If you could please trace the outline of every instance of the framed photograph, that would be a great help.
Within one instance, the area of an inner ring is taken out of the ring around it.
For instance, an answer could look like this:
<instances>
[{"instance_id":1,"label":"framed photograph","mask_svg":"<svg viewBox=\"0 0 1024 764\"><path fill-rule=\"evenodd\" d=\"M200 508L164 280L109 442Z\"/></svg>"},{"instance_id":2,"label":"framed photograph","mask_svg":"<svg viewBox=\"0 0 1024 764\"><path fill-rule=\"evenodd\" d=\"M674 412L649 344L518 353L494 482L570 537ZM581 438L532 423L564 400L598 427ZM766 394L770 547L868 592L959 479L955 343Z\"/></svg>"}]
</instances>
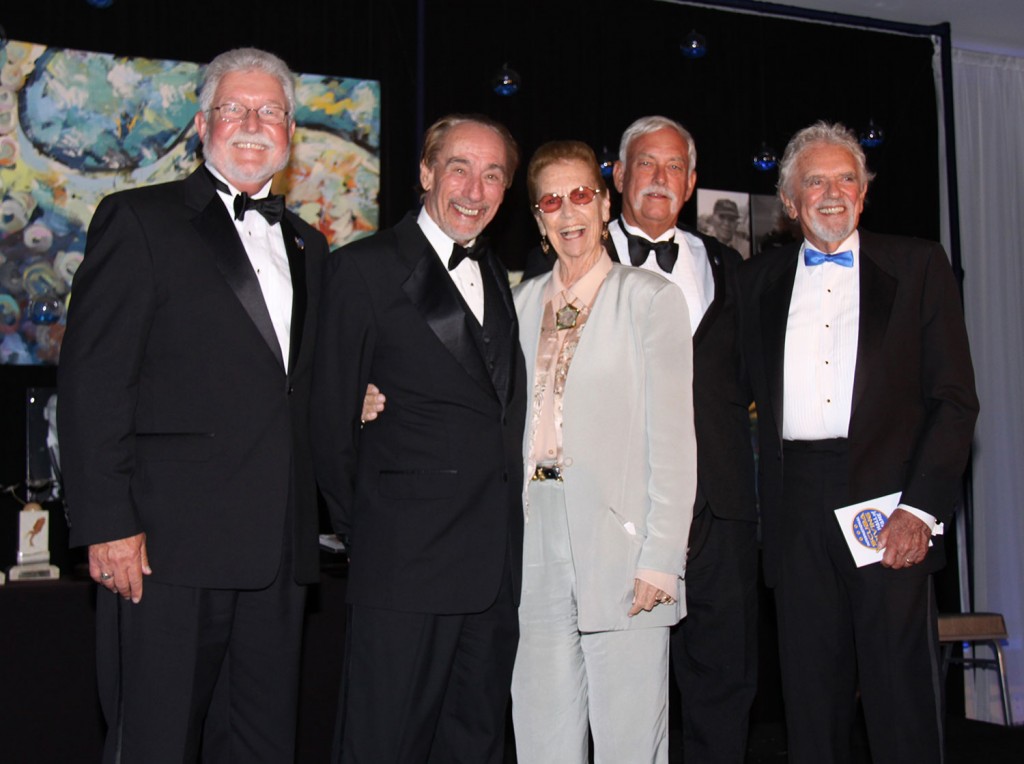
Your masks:
<instances>
[{"instance_id":1,"label":"framed photograph","mask_svg":"<svg viewBox=\"0 0 1024 764\"><path fill-rule=\"evenodd\" d=\"M750 197L747 193L719 190L697 188L697 225L698 231L715 238L724 244L737 250L745 260L751 257Z\"/></svg>"}]
</instances>

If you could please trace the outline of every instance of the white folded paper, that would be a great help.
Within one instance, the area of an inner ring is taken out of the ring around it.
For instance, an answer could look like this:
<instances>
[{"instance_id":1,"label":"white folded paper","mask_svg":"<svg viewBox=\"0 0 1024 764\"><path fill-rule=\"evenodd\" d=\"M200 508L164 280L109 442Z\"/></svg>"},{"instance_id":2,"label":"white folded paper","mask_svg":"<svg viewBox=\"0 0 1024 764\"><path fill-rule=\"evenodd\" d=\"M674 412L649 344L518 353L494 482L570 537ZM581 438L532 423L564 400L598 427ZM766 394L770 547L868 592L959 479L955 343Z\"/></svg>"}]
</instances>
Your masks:
<instances>
[{"instance_id":1,"label":"white folded paper","mask_svg":"<svg viewBox=\"0 0 1024 764\"><path fill-rule=\"evenodd\" d=\"M843 507L835 510L836 517L855 562L858 567L881 562L885 551L878 546L878 535L884 527L890 515L897 507L902 493L898 492ZM932 535L942 535L944 530L942 524L937 522Z\"/></svg>"}]
</instances>

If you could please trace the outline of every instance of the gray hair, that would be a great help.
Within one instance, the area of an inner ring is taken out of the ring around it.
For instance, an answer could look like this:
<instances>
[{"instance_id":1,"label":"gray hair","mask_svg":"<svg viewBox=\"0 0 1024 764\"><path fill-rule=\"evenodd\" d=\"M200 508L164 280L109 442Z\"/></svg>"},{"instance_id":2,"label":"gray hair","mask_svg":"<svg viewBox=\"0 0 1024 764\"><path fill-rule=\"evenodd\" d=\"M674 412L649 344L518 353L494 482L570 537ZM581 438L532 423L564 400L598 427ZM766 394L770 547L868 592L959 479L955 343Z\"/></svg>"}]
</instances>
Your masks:
<instances>
[{"instance_id":1,"label":"gray hair","mask_svg":"<svg viewBox=\"0 0 1024 764\"><path fill-rule=\"evenodd\" d=\"M797 161L803 152L817 144L828 144L838 146L849 151L857 165L858 177L862 186L871 181L875 176L867 167L865 154L854 132L842 123L831 123L821 120L795 133L789 142L779 165L779 179L776 188L780 196L784 193L791 199L793 195L790 186Z\"/></svg>"},{"instance_id":2,"label":"gray hair","mask_svg":"<svg viewBox=\"0 0 1024 764\"><path fill-rule=\"evenodd\" d=\"M641 136L655 132L662 129L671 129L678 133L688 146L688 169L691 173L696 168L697 154L695 142L692 136L679 122L663 116L653 115L639 118L629 125L621 137L619 149L619 159L623 164L627 164L627 155L632 142Z\"/></svg>"},{"instance_id":3,"label":"gray hair","mask_svg":"<svg viewBox=\"0 0 1024 764\"><path fill-rule=\"evenodd\" d=\"M213 106L213 99L223 77L232 72L258 71L274 77L281 85L286 98L290 121L294 120L295 108L295 77L285 62L274 54L255 48L238 48L224 52L213 59L205 69L199 91L200 110L208 114Z\"/></svg>"}]
</instances>

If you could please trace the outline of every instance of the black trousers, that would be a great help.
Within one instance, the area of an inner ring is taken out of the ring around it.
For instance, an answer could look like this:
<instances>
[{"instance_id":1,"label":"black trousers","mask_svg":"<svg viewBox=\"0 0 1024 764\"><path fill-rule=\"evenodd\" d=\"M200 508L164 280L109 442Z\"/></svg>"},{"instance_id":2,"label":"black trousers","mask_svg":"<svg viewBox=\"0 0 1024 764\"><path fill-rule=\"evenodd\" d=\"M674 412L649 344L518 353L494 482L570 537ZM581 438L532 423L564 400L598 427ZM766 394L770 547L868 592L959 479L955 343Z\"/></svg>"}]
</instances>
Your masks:
<instances>
[{"instance_id":1,"label":"black trousers","mask_svg":"<svg viewBox=\"0 0 1024 764\"><path fill-rule=\"evenodd\" d=\"M512 672L518 639L518 614L512 595L510 570L507 561L504 582L495 602L482 613L449 615L403 612L364 606L349 606L341 692L332 761L350 764L403 764L464 762L468 764L501 764L504 757L504 735Z\"/></svg>"},{"instance_id":2,"label":"black trousers","mask_svg":"<svg viewBox=\"0 0 1024 764\"><path fill-rule=\"evenodd\" d=\"M264 762L276 764L294 761L302 622L306 588L294 583L290 555L285 554L276 580L268 588L252 591L191 588L145 580L142 600L136 605L100 587L97 594L97 665L101 706L109 727L102 760L107 764L151 764L193 762Z\"/></svg>"},{"instance_id":3,"label":"black trousers","mask_svg":"<svg viewBox=\"0 0 1024 764\"><path fill-rule=\"evenodd\" d=\"M681 700L684 761L688 764L741 764L745 760L750 710L757 688L757 523L715 518L708 506L694 517L686 573L686 594L687 616L672 630L670 640L672 665Z\"/></svg>"},{"instance_id":4,"label":"black trousers","mask_svg":"<svg viewBox=\"0 0 1024 764\"><path fill-rule=\"evenodd\" d=\"M929 764L942 761L941 707L936 612L930 576L915 567L894 571L877 564L856 568L833 510L849 504L847 451L844 440L787 444L784 454L785 546L776 594L783 688L791 764L842 762L850 761L850 736L859 692L865 715L872 758L874 763Z\"/></svg>"}]
</instances>

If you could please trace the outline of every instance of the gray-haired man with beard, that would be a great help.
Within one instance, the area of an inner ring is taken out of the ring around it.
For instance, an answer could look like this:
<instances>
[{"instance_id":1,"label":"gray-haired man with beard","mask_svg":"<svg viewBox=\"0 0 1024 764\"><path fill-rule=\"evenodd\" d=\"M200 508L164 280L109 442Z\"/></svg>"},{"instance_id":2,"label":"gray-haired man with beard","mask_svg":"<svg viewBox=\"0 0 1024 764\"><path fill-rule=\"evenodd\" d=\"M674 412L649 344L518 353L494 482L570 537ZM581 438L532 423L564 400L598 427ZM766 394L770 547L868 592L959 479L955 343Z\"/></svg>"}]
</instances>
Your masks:
<instances>
[{"instance_id":1,"label":"gray-haired man with beard","mask_svg":"<svg viewBox=\"0 0 1024 764\"><path fill-rule=\"evenodd\" d=\"M857 137L845 126L820 122L798 132L789 143L780 165L779 195L789 217L800 222L804 241L761 254L739 271L743 314L742 347L759 415L760 489L766 583L775 590L790 763L849 762L850 736L859 691L874 761L939 762L943 759L936 614L931 574L945 563L938 525L949 521L958 498L978 408L967 336L956 283L941 245L921 240L872 234L857 228L871 177ZM863 502L869 507L895 493L899 502L876 537L881 562L857 568L834 510Z\"/></svg>"},{"instance_id":2,"label":"gray-haired man with beard","mask_svg":"<svg viewBox=\"0 0 1024 764\"><path fill-rule=\"evenodd\" d=\"M85 258L76 278L59 371L59 425L72 543L89 547L90 574L101 587L97 597L97 658L101 706L109 727L103 760L150 763L204 761L288 762L294 759L304 587L318 578L316 494L308 436L309 394L320 272L327 248L325 239L269 193L272 177L287 165L295 107L293 74L277 56L255 49L237 49L216 57L205 70L195 122L208 161L185 180L112 194L101 202L90 225Z\"/></svg>"}]
</instances>

